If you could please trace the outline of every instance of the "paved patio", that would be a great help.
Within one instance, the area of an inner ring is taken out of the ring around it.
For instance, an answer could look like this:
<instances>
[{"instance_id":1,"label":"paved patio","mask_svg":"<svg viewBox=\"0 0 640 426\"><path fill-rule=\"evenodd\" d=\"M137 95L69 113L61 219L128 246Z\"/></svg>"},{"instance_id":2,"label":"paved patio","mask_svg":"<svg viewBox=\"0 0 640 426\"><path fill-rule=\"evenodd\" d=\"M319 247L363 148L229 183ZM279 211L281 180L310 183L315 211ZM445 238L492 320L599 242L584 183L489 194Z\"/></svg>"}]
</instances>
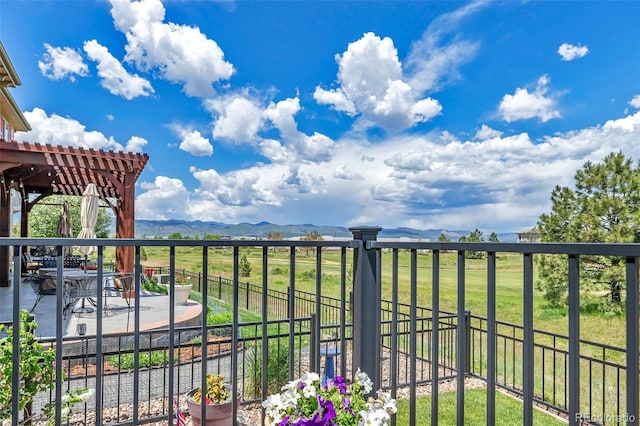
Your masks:
<instances>
[{"instance_id":1,"label":"paved patio","mask_svg":"<svg viewBox=\"0 0 640 426\"><path fill-rule=\"evenodd\" d=\"M140 312L140 331L166 327L169 323L169 295L141 291L139 308ZM115 293L104 298L105 309L103 309L103 334L132 331L134 327L134 301L129 309L124 299ZM35 334L38 338L55 337L56 317L56 296L44 296L32 313L35 317L38 327ZM63 332L65 336L77 336L78 324L82 323L86 324L86 335L96 335L97 312L87 313L72 313L70 309L63 321ZM203 308L199 303L189 300L186 305L175 305L175 311L176 325L193 325L198 323ZM13 313L13 287L0 288L0 322L11 322ZM33 306L37 297L28 281L22 283L20 293L20 308L30 310ZM81 301L78 301L76 307L80 306Z\"/></svg>"}]
</instances>

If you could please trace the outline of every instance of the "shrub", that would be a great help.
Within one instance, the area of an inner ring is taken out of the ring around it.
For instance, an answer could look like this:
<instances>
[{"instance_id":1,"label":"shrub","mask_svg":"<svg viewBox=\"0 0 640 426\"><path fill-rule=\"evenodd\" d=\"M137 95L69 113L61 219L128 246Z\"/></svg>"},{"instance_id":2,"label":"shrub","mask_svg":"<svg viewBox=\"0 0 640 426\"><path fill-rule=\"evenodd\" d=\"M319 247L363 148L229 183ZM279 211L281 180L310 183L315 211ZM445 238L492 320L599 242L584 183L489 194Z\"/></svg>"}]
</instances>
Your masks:
<instances>
[{"instance_id":1,"label":"shrub","mask_svg":"<svg viewBox=\"0 0 640 426\"><path fill-rule=\"evenodd\" d=\"M288 343L288 339L281 339L268 342L267 388L269 394L275 393L279 392L282 385L288 382L288 367L290 362L295 362L295 353L294 359L290 359ZM248 349L247 354L247 384L245 391L247 397L256 398L261 396L262 360L262 346L259 344Z\"/></svg>"}]
</instances>

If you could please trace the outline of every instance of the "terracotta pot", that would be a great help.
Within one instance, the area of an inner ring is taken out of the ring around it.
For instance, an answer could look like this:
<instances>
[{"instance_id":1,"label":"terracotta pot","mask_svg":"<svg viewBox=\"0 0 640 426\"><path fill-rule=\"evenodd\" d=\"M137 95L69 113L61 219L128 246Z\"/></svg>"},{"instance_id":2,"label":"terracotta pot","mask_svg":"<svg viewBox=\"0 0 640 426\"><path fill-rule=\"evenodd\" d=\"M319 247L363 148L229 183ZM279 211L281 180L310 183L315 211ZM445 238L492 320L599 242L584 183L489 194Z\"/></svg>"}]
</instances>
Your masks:
<instances>
[{"instance_id":1,"label":"terracotta pot","mask_svg":"<svg viewBox=\"0 0 640 426\"><path fill-rule=\"evenodd\" d=\"M233 426L232 422L233 418L233 400L225 403L220 404L206 405L206 421L205 425L220 426ZM195 426L201 425L201 405L195 402L192 397L197 389L194 389L187 394L187 403L190 415L192 419L192 424Z\"/></svg>"}]
</instances>

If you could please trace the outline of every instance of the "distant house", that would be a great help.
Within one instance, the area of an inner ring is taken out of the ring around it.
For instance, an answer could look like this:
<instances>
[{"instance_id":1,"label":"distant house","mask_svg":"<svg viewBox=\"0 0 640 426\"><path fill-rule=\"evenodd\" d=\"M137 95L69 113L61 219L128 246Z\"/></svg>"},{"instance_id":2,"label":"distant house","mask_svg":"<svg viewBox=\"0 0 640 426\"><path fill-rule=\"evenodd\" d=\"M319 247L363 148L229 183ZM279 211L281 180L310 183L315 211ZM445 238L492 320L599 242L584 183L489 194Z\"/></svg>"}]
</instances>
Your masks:
<instances>
[{"instance_id":1,"label":"distant house","mask_svg":"<svg viewBox=\"0 0 640 426\"><path fill-rule=\"evenodd\" d=\"M538 229L535 226L527 230L523 231L517 233L519 243L538 242L540 242L540 237Z\"/></svg>"}]
</instances>

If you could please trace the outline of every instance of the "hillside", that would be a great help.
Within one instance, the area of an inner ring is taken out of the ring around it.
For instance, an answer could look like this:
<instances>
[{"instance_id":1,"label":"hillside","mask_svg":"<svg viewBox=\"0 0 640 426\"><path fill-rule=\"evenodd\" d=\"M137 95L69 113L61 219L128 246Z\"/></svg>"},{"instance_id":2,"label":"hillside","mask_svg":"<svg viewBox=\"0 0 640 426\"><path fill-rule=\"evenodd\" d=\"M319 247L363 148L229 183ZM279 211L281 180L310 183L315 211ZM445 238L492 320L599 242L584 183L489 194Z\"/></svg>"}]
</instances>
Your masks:
<instances>
[{"instance_id":1,"label":"hillside","mask_svg":"<svg viewBox=\"0 0 640 426\"><path fill-rule=\"evenodd\" d=\"M348 227L330 226L322 226L310 224L286 225L273 224L268 222L228 224L217 222L171 220L158 221L150 220L135 220L136 237L167 237L172 234L178 233L183 236L197 236L201 239L205 234L217 235L234 238L239 237L266 238L270 232L280 232L283 238L289 238L303 236L309 232L317 231L321 235L337 237L351 237ZM380 238L409 238L436 241L442 232L453 241L457 241L460 236L467 235L472 231L463 230L428 229L424 230L402 227L398 228L383 229L380 234ZM497 236L501 242L517 242L517 235L513 233L502 233Z\"/></svg>"}]
</instances>

